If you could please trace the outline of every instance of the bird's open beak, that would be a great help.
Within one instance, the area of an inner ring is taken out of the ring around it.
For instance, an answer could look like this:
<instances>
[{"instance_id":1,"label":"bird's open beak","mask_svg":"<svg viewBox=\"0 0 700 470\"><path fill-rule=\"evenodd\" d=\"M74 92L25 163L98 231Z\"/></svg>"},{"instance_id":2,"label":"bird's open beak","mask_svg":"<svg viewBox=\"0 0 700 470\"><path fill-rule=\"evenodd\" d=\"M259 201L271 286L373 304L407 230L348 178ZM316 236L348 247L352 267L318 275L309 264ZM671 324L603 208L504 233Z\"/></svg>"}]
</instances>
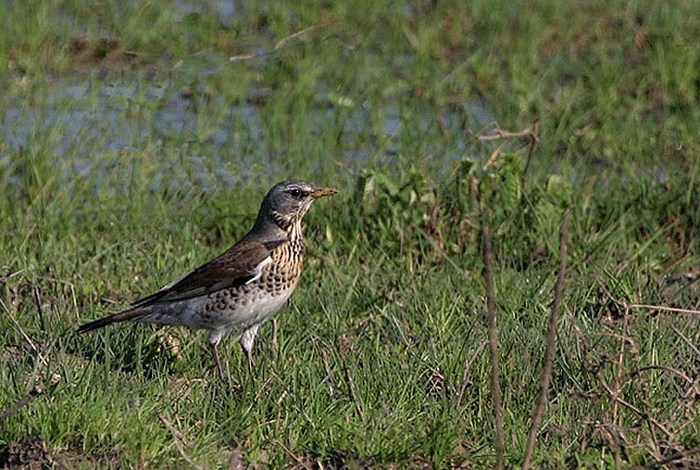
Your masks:
<instances>
[{"instance_id":1,"label":"bird's open beak","mask_svg":"<svg viewBox=\"0 0 700 470\"><path fill-rule=\"evenodd\" d=\"M317 189L312 193L309 195L315 199L326 196L330 196L335 194L338 192L335 188L329 187L322 187L324 188L319 188Z\"/></svg>"}]
</instances>

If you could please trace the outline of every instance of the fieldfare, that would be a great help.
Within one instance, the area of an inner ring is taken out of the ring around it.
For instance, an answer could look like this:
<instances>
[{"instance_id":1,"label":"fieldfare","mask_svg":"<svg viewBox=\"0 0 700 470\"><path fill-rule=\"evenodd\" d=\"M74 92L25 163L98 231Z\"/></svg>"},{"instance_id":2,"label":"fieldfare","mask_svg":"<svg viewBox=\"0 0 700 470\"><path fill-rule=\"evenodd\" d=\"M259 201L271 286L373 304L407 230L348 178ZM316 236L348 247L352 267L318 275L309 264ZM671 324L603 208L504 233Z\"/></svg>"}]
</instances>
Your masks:
<instances>
[{"instance_id":1,"label":"fieldfare","mask_svg":"<svg viewBox=\"0 0 700 470\"><path fill-rule=\"evenodd\" d=\"M337 189L329 187L319 187L304 181L285 181L275 185L264 198L253 228L233 246L218 257L169 284L156 293L136 301L126 310L80 326L77 331L81 333L97 329L113 323L128 321L169 325L182 325L192 328L209 330L208 342L220 377L224 376L217 348L222 338L231 330L242 330L240 342L248 358L252 362L251 350L260 325L267 320L286 303L299 281L303 264L304 241L301 220L316 199L335 194Z\"/></svg>"}]
</instances>

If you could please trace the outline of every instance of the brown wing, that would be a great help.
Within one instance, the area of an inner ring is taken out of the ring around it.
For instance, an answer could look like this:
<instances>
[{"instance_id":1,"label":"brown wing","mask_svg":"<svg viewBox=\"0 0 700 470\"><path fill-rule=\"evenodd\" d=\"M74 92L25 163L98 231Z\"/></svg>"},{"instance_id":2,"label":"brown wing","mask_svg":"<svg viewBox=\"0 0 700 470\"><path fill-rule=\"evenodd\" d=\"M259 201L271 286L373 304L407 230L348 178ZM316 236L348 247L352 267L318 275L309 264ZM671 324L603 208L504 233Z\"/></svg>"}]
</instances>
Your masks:
<instances>
[{"instance_id":1,"label":"brown wing","mask_svg":"<svg viewBox=\"0 0 700 470\"><path fill-rule=\"evenodd\" d=\"M243 238L231 248L215 259L168 285L156 293L133 302L133 307L140 307L164 301L174 301L183 300L206 294L229 287L246 283L257 275L256 269L260 263L270 256L272 250L285 240L276 240L263 243Z\"/></svg>"}]
</instances>

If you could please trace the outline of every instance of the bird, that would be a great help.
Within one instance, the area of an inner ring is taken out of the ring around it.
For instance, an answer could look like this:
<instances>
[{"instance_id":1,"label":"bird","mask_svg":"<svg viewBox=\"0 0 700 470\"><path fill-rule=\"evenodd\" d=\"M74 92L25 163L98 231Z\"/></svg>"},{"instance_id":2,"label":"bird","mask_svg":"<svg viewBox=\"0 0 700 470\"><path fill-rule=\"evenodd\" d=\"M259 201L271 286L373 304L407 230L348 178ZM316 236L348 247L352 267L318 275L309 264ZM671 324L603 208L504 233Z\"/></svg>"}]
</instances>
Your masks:
<instances>
[{"instance_id":1,"label":"bird","mask_svg":"<svg viewBox=\"0 0 700 470\"><path fill-rule=\"evenodd\" d=\"M184 326L194 329L208 329L208 343L220 378L225 378L217 347L228 332L235 330L242 331L240 342L251 366L253 345L260 326L286 304L295 289L301 276L304 259L304 241L302 219L316 199L337 194L334 187L320 187L306 181L289 180L275 184L264 197L252 229L231 247L216 258L173 281L155 293L135 301L128 309L81 325L76 332L83 333L124 321Z\"/></svg>"}]
</instances>

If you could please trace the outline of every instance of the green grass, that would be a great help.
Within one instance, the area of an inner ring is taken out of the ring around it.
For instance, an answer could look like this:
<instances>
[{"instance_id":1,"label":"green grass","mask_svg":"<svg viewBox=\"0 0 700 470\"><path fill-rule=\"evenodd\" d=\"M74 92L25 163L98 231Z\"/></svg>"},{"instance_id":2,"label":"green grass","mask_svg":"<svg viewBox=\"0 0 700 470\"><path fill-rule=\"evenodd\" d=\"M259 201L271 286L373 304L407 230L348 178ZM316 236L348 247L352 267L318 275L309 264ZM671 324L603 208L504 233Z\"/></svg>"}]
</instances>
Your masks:
<instances>
[{"instance_id":1,"label":"green grass","mask_svg":"<svg viewBox=\"0 0 700 470\"><path fill-rule=\"evenodd\" d=\"M554 296L561 215L569 207L568 266L552 382L533 461L537 468L615 468L687 459L698 465L700 415L695 401L699 339L697 314L626 306L643 304L698 310L699 223L698 109L700 4L696 2L536 2L527 9L511 2L337 2L255 3L241 6L225 25L212 6L191 10L169 2L102 2L99 7L69 0L62 2L9 2L0 21L0 132L0 434L0 464L28 466L30 461L82 468L128 467L221 468L236 454L256 468L493 468L496 455L480 224L489 224L492 235L507 466L519 466L524 456L544 359L546 327ZM220 253L251 227L262 196L275 181L299 177L338 187L341 193L317 204L307 216L307 266L291 304L279 313L276 343L271 324L263 326L254 351L256 367L251 370L233 335L224 342L222 354L231 383L218 382L203 332L125 324L79 337L72 332L83 322L116 311ZM489 161L499 143L475 139L485 123L469 110L480 105L506 130L536 129L539 141L526 172L527 140L512 139ZM228 57L272 50L281 39L314 25L324 25L284 44L276 53L231 63Z\"/></svg>"}]
</instances>

